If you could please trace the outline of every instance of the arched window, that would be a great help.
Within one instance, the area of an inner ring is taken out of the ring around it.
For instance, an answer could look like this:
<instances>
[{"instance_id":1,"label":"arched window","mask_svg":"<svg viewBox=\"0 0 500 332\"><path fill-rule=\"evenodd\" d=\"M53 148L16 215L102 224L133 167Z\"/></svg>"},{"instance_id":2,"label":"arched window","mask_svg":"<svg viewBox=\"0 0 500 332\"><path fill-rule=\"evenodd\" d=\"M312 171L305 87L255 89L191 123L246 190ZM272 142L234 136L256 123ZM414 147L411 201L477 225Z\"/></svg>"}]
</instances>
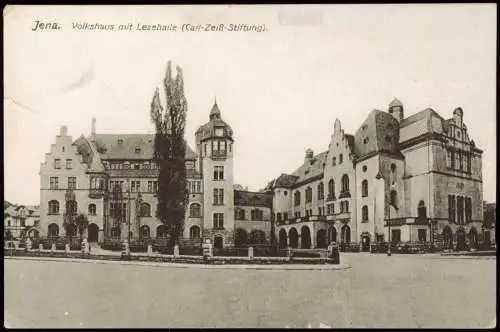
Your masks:
<instances>
[{"instance_id":1,"label":"arched window","mask_svg":"<svg viewBox=\"0 0 500 332\"><path fill-rule=\"evenodd\" d=\"M96 205L94 204L89 204L88 209L88 214L92 216L95 216L96 214Z\"/></svg>"},{"instance_id":2,"label":"arched window","mask_svg":"<svg viewBox=\"0 0 500 332\"><path fill-rule=\"evenodd\" d=\"M195 225L190 228L190 239L199 239L200 237L201 232L200 231L200 227L199 227Z\"/></svg>"},{"instance_id":3,"label":"arched window","mask_svg":"<svg viewBox=\"0 0 500 332\"><path fill-rule=\"evenodd\" d=\"M341 189L342 193L350 192L349 191L349 178L347 174L344 174L341 179L341 184L342 182Z\"/></svg>"},{"instance_id":4,"label":"arched window","mask_svg":"<svg viewBox=\"0 0 500 332\"><path fill-rule=\"evenodd\" d=\"M59 214L59 202L55 200L52 200L48 202L48 208L49 206L48 214Z\"/></svg>"},{"instance_id":5,"label":"arched window","mask_svg":"<svg viewBox=\"0 0 500 332\"><path fill-rule=\"evenodd\" d=\"M367 197L368 195L368 182L366 179L362 181L362 197Z\"/></svg>"},{"instance_id":6,"label":"arched window","mask_svg":"<svg viewBox=\"0 0 500 332\"><path fill-rule=\"evenodd\" d=\"M201 205L197 203L194 203L190 205L190 217L198 218L201 217Z\"/></svg>"},{"instance_id":7,"label":"arched window","mask_svg":"<svg viewBox=\"0 0 500 332\"><path fill-rule=\"evenodd\" d=\"M254 230L250 233L249 240L250 244L255 244L259 245L265 244L266 236L264 231L260 230Z\"/></svg>"},{"instance_id":8,"label":"arched window","mask_svg":"<svg viewBox=\"0 0 500 332\"><path fill-rule=\"evenodd\" d=\"M418 205L418 219L422 221L423 221L427 219L427 213L425 203L423 200L421 200Z\"/></svg>"},{"instance_id":9,"label":"arched window","mask_svg":"<svg viewBox=\"0 0 500 332\"><path fill-rule=\"evenodd\" d=\"M167 233L168 235L167 228L165 225L161 225L157 227L156 234L156 238L163 238L163 239L167 238Z\"/></svg>"},{"instance_id":10,"label":"arched window","mask_svg":"<svg viewBox=\"0 0 500 332\"><path fill-rule=\"evenodd\" d=\"M366 205L362 207L362 222L368 222L368 205L367 207Z\"/></svg>"},{"instance_id":11,"label":"arched window","mask_svg":"<svg viewBox=\"0 0 500 332\"><path fill-rule=\"evenodd\" d=\"M297 190L294 194L294 204L297 205L295 206L300 205L300 201L301 199L299 190L298 192Z\"/></svg>"},{"instance_id":12,"label":"arched window","mask_svg":"<svg viewBox=\"0 0 500 332\"><path fill-rule=\"evenodd\" d=\"M326 197L330 200L335 198L335 187L334 180L332 179L330 179L328 183L328 197Z\"/></svg>"},{"instance_id":13,"label":"arched window","mask_svg":"<svg viewBox=\"0 0 500 332\"><path fill-rule=\"evenodd\" d=\"M391 190L390 195L390 204L395 208L397 208L397 192L395 190Z\"/></svg>"},{"instance_id":14,"label":"arched window","mask_svg":"<svg viewBox=\"0 0 500 332\"><path fill-rule=\"evenodd\" d=\"M317 189L318 193L317 191L318 200L323 200L324 198L324 186L323 182L320 182L318 185Z\"/></svg>"},{"instance_id":15,"label":"arched window","mask_svg":"<svg viewBox=\"0 0 500 332\"><path fill-rule=\"evenodd\" d=\"M148 239L150 236L150 230L149 226L145 225L142 225L140 229L140 237L143 239Z\"/></svg>"},{"instance_id":16,"label":"arched window","mask_svg":"<svg viewBox=\"0 0 500 332\"><path fill-rule=\"evenodd\" d=\"M281 212L280 214L278 211L277 216L277 222L281 222L282 218Z\"/></svg>"},{"instance_id":17,"label":"arched window","mask_svg":"<svg viewBox=\"0 0 500 332\"><path fill-rule=\"evenodd\" d=\"M245 220L245 210L240 208L236 208L235 211L235 219L238 220Z\"/></svg>"},{"instance_id":18,"label":"arched window","mask_svg":"<svg viewBox=\"0 0 500 332\"><path fill-rule=\"evenodd\" d=\"M77 209L78 205L76 201L72 200L68 200L67 202L66 200L66 214L69 215L76 215L77 213Z\"/></svg>"},{"instance_id":19,"label":"arched window","mask_svg":"<svg viewBox=\"0 0 500 332\"><path fill-rule=\"evenodd\" d=\"M142 203L141 206L141 217L150 217L151 215L151 208L150 204L146 203ZM149 232L149 229L148 230Z\"/></svg>"},{"instance_id":20,"label":"arched window","mask_svg":"<svg viewBox=\"0 0 500 332\"><path fill-rule=\"evenodd\" d=\"M335 166L336 164L336 157L332 157L332 166Z\"/></svg>"},{"instance_id":21,"label":"arched window","mask_svg":"<svg viewBox=\"0 0 500 332\"><path fill-rule=\"evenodd\" d=\"M312 202L312 189L311 187L307 187L305 191L305 199L306 203L308 203Z\"/></svg>"},{"instance_id":22,"label":"arched window","mask_svg":"<svg viewBox=\"0 0 500 332\"><path fill-rule=\"evenodd\" d=\"M53 223L48 225L48 236L51 237L57 237L59 234L59 226L57 224Z\"/></svg>"}]
</instances>

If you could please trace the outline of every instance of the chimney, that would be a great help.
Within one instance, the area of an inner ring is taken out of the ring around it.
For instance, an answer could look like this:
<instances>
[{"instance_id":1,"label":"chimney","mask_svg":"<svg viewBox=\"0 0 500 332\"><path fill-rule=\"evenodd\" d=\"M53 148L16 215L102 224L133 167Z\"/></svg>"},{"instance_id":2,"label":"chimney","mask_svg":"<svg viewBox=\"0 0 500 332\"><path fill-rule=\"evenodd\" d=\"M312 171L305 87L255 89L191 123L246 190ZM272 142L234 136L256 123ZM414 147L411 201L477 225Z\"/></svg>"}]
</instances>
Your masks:
<instances>
[{"instance_id":1,"label":"chimney","mask_svg":"<svg viewBox=\"0 0 500 332\"><path fill-rule=\"evenodd\" d=\"M60 125L60 136L67 136L67 127L66 125L62 125L61 127Z\"/></svg>"},{"instance_id":2,"label":"chimney","mask_svg":"<svg viewBox=\"0 0 500 332\"><path fill-rule=\"evenodd\" d=\"M96 119L97 118L93 117L91 123L91 141L95 141L96 127Z\"/></svg>"}]
</instances>

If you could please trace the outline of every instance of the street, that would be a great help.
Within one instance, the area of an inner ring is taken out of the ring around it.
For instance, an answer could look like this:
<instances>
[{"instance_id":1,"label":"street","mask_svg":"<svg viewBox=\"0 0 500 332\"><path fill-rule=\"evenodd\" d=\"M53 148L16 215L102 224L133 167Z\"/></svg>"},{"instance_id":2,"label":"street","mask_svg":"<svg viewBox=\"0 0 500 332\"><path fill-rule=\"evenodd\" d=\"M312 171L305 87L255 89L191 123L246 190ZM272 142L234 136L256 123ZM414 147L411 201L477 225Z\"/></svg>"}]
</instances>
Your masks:
<instances>
[{"instance_id":1,"label":"street","mask_svg":"<svg viewBox=\"0 0 500 332\"><path fill-rule=\"evenodd\" d=\"M446 258L435 255L377 255L361 253L341 253L342 260L350 265L351 269L331 271L241 270L155 267L109 264L47 262L5 259L5 279L4 326L9 327L44 328L145 327L291 327L322 327L425 328L474 328L494 326L496 319L496 259Z\"/></svg>"}]
</instances>

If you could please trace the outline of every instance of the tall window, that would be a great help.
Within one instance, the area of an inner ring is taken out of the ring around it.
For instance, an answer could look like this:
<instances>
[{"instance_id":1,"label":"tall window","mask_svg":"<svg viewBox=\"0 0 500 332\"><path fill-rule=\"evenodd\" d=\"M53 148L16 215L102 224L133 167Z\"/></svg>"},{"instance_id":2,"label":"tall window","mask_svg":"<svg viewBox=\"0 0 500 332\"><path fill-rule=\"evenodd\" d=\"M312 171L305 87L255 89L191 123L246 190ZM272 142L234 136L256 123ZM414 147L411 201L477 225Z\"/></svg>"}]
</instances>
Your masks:
<instances>
[{"instance_id":1,"label":"tall window","mask_svg":"<svg viewBox=\"0 0 500 332\"><path fill-rule=\"evenodd\" d=\"M397 192L395 190L391 190L390 195L390 205L394 207L395 208L397 208Z\"/></svg>"},{"instance_id":2,"label":"tall window","mask_svg":"<svg viewBox=\"0 0 500 332\"><path fill-rule=\"evenodd\" d=\"M76 189L76 177L68 177L68 189Z\"/></svg>"},{"instance_id":3,"label":"tall window","mask_svg":"<svg viewBox=\"0 0 500 332\"><path fill-rule=\"evenodd\" d=\"M127 203L110 203L110 215L111 217L116 219L119 221L123 222L128 219L127 218L126 211L127 213L126 204Z\"/></svg>"},{"instance_id":4,"label":"tall window","mask_svg":"<svg viewBox=\"0 0 500 332\"><path fill-rule=\"evenodd\" d=\"M59 228L57 224L53 223L48 226L48 236L51 237L55 237L59 235Z\"/></svg>"},{"instance_id":5,"label":"tall window","mask_svg":"<svg viewBox=\"0 0 500 332\"><path fill-rule=\"evenodd\" d=\"M214 180L223 180L224 178L224 166L214 166Z\"/></svg>"},{"instance_id":6,"label":"tall window","mask_svg":"<svg viewBox=\"0 0 500 332\"><path fill-rule=\"evenodd\" d=\"M418 242L426 242L427 238L427 234L426 229L418 229Z\"/></svg>"},{"instance_id":7,"label":"tall window","mask_svg":"<svg viewBox=\"0 0 500 332\"><path fill-rule=\"evenodd\" d=\"M140 181L131 181L131 192L140 192Z\"/></svg>"},{"instance_id":8,"label":"tall window","mask_svg":"<svg viewBox=\"0 0 500 332\"><path fill-rule=\"evenodd\" d=\"M332 179L330 179L328 183L328 200L334 199L335 197L335 189L334 180Z\"/></svg>"},{"instance_id":9,"label":"tall window","mask_svg":"<svg viewBox=\"0 0 500 332\"><path fill-rule=\"evenodd\" d=\"M96 214L96 205L94 204L89 204L88 209L88 214L92 216L95 216Z\"/></svg>"},{"instance_id":10,"label":"tall window","mask_svg":"<svg viewBox=\"0 0 500 332\"><path fill-rule=\"evenodd\" d=\"M72 159L66 159L66 169L72 169L73 167L72 163Z\"/></svg>"},{"instance_id":11,"label":"tall window","mask_svg":"<svg viewBox=\"0 0 500 332\"><path fill-rule=\"evenodd\" d=\"M318 190L317 197L318 195L318 200L323 200L324 198L324 186L323 182L320 182L318 185L317 192Z\"/></svg>"},{"instance_id":12,"label":"tall window","mask_svg":"<svg viewBox=\"0 0 500 332\"><path fill-rule=\"evenodd\" d=\"M336 164L336 157L332 157L332 166L335 166Z\"/></svg>"},{"instance_id":13,"label":"tall window","mask_svg":"<svg viewBox=\"0 0 500 332\"><path fill-rule=\"evenodd\" d=\"M236 208L235 211L235 219L238 220L244 220L246 219L245 210L240 208Z\"/></svg>"},{"instance_id":14,"label":"tall window","mask_svg":"<svg viewBox=\"0 0 500 332\"><path fill-rule=\"evenodd\" d=\"M200 227L199 227L195 225L190 228L190 239L199 239L201 234Z\"/></svg>"},{"instance_id":15,"label":"tall window","mask_svg":"<svg viewBox=\"0 0 500 332\"><path fill-rule=\"evenodd\" d=\"M213 216L213 225L215 229L223 229L224 227L224 214L222 213L214 213Z\"/></svg>"},{"instance_id":16,"label":"tall window","mask_svg":"<svg viewBox=\"0 0 500 332\"><path fill-rule=\"evenodd\" d=\"M349 192L349 178L347 174L344 174L341 179L342 185L342 192Z\"/></svg>"},{"instance_id":17,"label":"tall window","mask_svg":"<svg viewBox=\"0 0 500 332\"><path fill-rule=\"evenodd\" d=\"M450 168L452 167L452 151L448 149L447 150L447 167Z\"/></svg>"},{"instance_id":18,"label":"tall window","mask_svg":"<svg viewBox=\"0 0 500 332\"><path fill-rule=\"evenodd\" d=\"M468 223L472 221L472 202L470 197L466 197L465 200L465 221Z\"/></svg>"},{"instance_id":19,"label":"tall window","mask_svg":"<svg viewBox=\"0 0 500 332\"><path fill-rule=\"evenodd\" d=\"M448 198L448 208L449 218L450 222L455 222L456 220L456 203L455 196L453 195L449 195Z\"/></svg>"},{"instance_id":20,"label":"tall window","mask_svg":"<svg viewBox=\"0 0 500 332\"><path fill-rule=\"evenodd\" d=\"M60 169L61 167L60 159L54 159L54 168L56 169Z\"/></svg>"},{"instance_id":21,"label":"tall window","mask_svg":"<svg viewBox=\"0 0 500 332\"><path fill-rule=\"evenodd\" d=\"M190 217L197 218L201 217L201 205L197 203L192 203L190 206Z\"/></svg>"},{"instance_id":22,"label":"tall window","mask_svg":"<svg viewBox=\"0 0 500 332\"><path fill-rule=\"evenodd\" d=\"M366 179L362 181L362 197L367 197L368 195L368 182Z\"/></svg>"},{"instance_id":23,"label":"tall window","mask_svg":"<svg viewBox=\"0 0 500 332\"><path fill-rule=\"evenodd\" d=\"M312 202L312 188L308 187L307 187L305 191L305 197L306 195L305 199L306 203L308 203Z\"/></svg>"},{"instance_id":24,"label":"tall window","mask_svg":"<svg viewBox=\"0 0 500 332\"><path fill-rule=\"evenodd\" d=\"M342 164L343 162L343 154L340 154L339 157L339 164Z\"/></svg>"},{"instance_id":25,"label":"tall window","mask_svg":"<svg viewBox=\"0 0 500 332\"><path fill-rule=\"evenodd\" d=\"M450 166L453 170L455 167L455 154L454 150L451 150L450 157Z\"/></svg>"},{"instance_id":26,"label":"tall window","mask_svg":"<svg viewBox=\"0 0 500 332\"><path fill-rule=\"evenodd\" d=\"M223 205L224 203L224 189L220 188L215 188L213 191L213 205Z\"/></svg>"},{"instance_id":27,"label":"tall window","mask_svg":"<svg viewBox=\"0 0 500 332\"><path fill-rule=\"evenodd\" d=\"M48 202L48 214L59 214L59 202L55 200L52 200Z\"/></svg>"},{"instance_id":28,"label":"tall window","mask_svg":"<svg viewBox=\"0 0 500 332\"><path fill-rule=\"evenodd\" d=\"M366 205L362 207L362 222L368 222L368 205L367 207Z\"/></svg>"},{"instance_id":29,"label":"tall window","mask_svg":"<svg viewBox=\"0 0 500 332\"><path fill-rule=\"evenodd\" d=\"M458 159L459 161L458 166L459 164L458 169L460 170L464 170L463 163L463 154L460 152L458 152Z\"/></svg>"},{"instance_id":30,"label":"tall window","mask_svg":"<svg viewBox=\"0 0 500 332\"><path fill-rule=\"evenodd\" d=\"M457 223L460 224L464 224L464 200L462 196L457 196L456 200L457 204Z\"/></svg>"},{"instance_id":31,"label":"tall window","mask_svg":"<svg viewBox=\"0 0 500 332\"><path fill-rule=\"evenodd\" d=\"M148 192L150 192L157 193L158 191L158 181L148 181Z\"/></svg>"},{"instance_id":32,"label":"tall window","mask_svg":"<svg viewBox=\"0 0 500 332\"><path fill-rule=\"evenodd\" d=\"M141 206L141 217L150 217L151 215L151 208L150 204L146 203L142 203Z\"/></svg>"},{"instance_id":33,"label":"tall window","mask_svg":"<svg viewBox=\"0 0 500 332\"><path fill-rule=\"evenodd\" d=\"M418 205L418 219L421 221L427 220L427 213L426 209L425 202L421 200Z\"/></svg>"},{"instance_id":34,"label":"tall window","mask_svg":"<svg viewBox=\"0 0 500 332\"><path fill-rule=\"evenodd\" d=\"M58 177L50 177L50 189L59 189L58 186Z\"/></svg>"},{"instance_id":35,"label":"tall window","mask_svg":"<svg viewBox=\"0 0 500 332\"><path fill-rule=\"evenodd\" d=\"M300 205L300 201L301 199L299 190L298 192L297 190L294 194L294 204L295 206Z\"/></svg>"}]
</instances>

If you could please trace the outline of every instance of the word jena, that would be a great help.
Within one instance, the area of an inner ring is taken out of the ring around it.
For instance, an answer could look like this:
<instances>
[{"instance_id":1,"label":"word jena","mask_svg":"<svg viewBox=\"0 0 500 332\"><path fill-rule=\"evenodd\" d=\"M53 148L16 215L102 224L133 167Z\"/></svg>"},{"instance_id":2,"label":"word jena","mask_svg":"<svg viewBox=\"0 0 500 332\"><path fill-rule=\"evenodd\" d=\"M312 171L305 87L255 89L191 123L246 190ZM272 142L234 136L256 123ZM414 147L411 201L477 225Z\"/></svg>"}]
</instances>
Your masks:
<instances>
[{"instance_id":1,"label":"word jena","mask_svg":"<svg viewBox=\"0 0 500 332\"><path fill-rule=\"evenodd\" d=\"M33 22L34 25L32 29L31 28L32 31L41 30L47 30L51 29L54 30L61 29L61 27L57 22L45 23L47 22L42 22L38 20L37 20Z\"/></svg>"}]
</instances>

